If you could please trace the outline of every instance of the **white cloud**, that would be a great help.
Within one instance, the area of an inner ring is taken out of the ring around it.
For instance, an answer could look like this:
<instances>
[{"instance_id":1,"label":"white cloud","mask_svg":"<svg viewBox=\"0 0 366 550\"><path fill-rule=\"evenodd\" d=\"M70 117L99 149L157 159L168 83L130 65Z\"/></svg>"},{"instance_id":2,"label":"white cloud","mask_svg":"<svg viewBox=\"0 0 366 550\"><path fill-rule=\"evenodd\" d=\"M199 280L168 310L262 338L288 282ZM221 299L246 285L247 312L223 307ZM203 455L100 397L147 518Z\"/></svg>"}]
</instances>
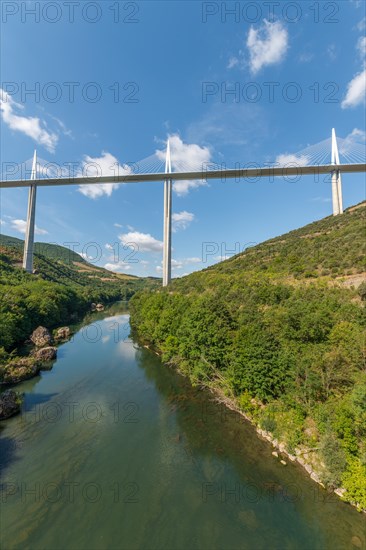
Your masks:
<instances>
[{"instance_id":1,"label":"white cloud","mask_svg":"<svg viewBox=\"0 0 366 550\"><path fill-rule=\"evenodd\" d=\"M186 258L185 263L188 264L195 264L202 263L202 258L196 257L189 257L191 258Z\"/></svg>"},{"instance_id":2,"label":"white cloud","mask_svg":"<svg viewBox=\"0 0 366 550\"><path fill-rule=\"evenodd\" d=\"M196 144L185 144L177 134L173 134L168 137L170 143L172 170L179 171L199 171L204 170L206 165L211 159L211 153L209 147L202 147ZM203 180L197 180L187 181L183 180L174 182L173 188L176 193L181 196L185 195L192 189L202 186L207 185L207 182ZM165 161L166 151L157 150L156 154L159 159Z\"/></svg>"},{"instance_id":3,"label":"white cloud","mask_svg":"<svg viewBox=\"0 0 366 550\"><path fill-rule=\"evenodd\" d=\"M111 244L107 243L106 242L105 247L107 250L113 250L113 246Z\"/></svg>"},{"instance_id":4,"label":"white cloud","mask_svg":"<svg viewBox=\"0 0 366 550\"><path fill-rule=\"evenodd\" d=\"M0 219L0 225L6 225L6 222L4 220Z\"/></svg>"},{"instance_id":5,"label":"white cloud","mask_svg":"<svg viewBox=\"0 0 366 550\"><path fill-rule=\"evenodd\" d=\"M363 32L366 28L366 15L362 20L361 19L357 25L357 29L361 32Z\"/></svg>"},{"instance_id":6,"label":"white cloud","mask_svg":"<svg viewBox=\"0 0 366 550\"><path fill-rule=\"evenodd\" d=\"M308 165L309 160L307 156L303 155L298 156L294 154L281 154L276 157L276 163L280 165L281 166L289 166L287 165L296 166L304 166Z\"/></svg>"},{"instance_id":7,"label":"white cloud","mask_svg":"<svg viewBox=\"0 0 366 550\"><path fill-rule=\"evenodd\" d=\"M233 56L233 57L230 58L228 62L227 69L231 69L238 65L239 64L239 60L238 58Z\"/></svg>"},{"instance_id":8,"label":"white cloud","mask_svg":"<svg viewBox=\"0 0 366 550\"><path fill-rule=\"evenodd\" d=\"M347 91L344 99L341 104L342 109L355 107L359 105L364 103L365 99L366 91L366 67L362 72L358 73L350 82L347 87Z\"/></svg>"},{"instance_id":9,"label":"white cloud","mask_svg":"<svg viewBox=\"0 0 366 550\"><path fill-rule=\"evenodd\" d=\"M25 234L27 222L24 220L19 219L15 219L11 221L12 228L17 231L21 233ZM42 235L48 234L47 230L39 228L36 224L35 229L35 234Z\"/></svg>"},{"instance_id":10,"label":"white cloud","mask_svg":"<svg viewBox=\"0 0 366 550\"><path fill-rule=\"evenodd\" d=\"M173 232L176 232L180 230L185 230L195 218L194 214L186 211L183 211L179 213L173 213L172 218L172 226Z\"/></svg>"},{"instance_id":11,"label":"white cloud","mask_svg":"<svg viewBox=\"0 0 366 550\"><path fill-rule=\"evenodd\" d=\"M83 252L79 253L78 253L84 260L89 261L95 259L91 256L90 256Z\"/></svg>"},{"instance_id":12,"label":"white cloud","mask_svg":"<svg viewBox=\"0 0 366 550\"><path fill-rule=\"evenodd\" d=\"M14 101L14 99L6 92L0 88L0 108L3 120L7 124L11 130L18 131L26 135L31 138L37 143L44 146L49 152L54 152L58 141L58 135L45 129L46 123L37 117L26 117L15 113L16 110L23 109L24 106Z\"/></svg>"},{"instance_id":13,"label":"white cloud","mask_svg":"<svg viewBox=\"0 0 366 550\"><path fill-rule=\"evenodd\" d=\"M102 157L95 157L85 156L82 166L82 175L90 177L101 176L111 176L111 180L114 176L121 175L126 175L131 173L131 168L126 165L120 165L118 160L110 153L102 151ZM84 195L92 199L98 198L104 195L110 196L114 190L118 188L119 184L117 183L107 183L105 184L87 184L79 186L78 191Z\"/></svg>"},{"instance_id":14,"label":"white cloud","mask_svg":"<svg viewBox=\"0 0 366 550\"><path fill-rule=\"evenodd\" d=\"M118 223L114 223L114 225L113 223L114 227L120 228L124 227L122 225Z\"/></svg>"},{"instance_id":15,"label":"white cloud","mask_svg":"<svg viewBox=\"0 0 366 550\"><path fill-rule=\"evenodd\" d=\"M134 231L119 235L119 239L120 239L124 246L136 247L140 252L158 252L162 251L163 247L163 242L156 239L151 235L138 232L139 231Z\"/></svg>"},{"instance_id":16,"label":"white cloud","mask_svg":"<svg viewBox=\"0 0 366 550\"><path fill-rule=\"evenodd\" d=\"M362 59L365 57L366 57L366 36L362 36L364 37L360 37L357 43L357 45L356 47Z\"/></svg>"},{"instance_id":17,"label":"white cloud","mask_svg":"<svg viewBox=\"0 0 366 550\"><path fill-rule=\"evenodd\" d=\"M105 263L104 268L110 271L119 273L127 271L131 269L131 264L121 261L120 261L116 263Z\"/></svg>"},{"instance_id":18,"label":"white cloud","mask_svg":"<svg viewBox=\"0 0 366 550\"><path fill-rule=\"evenodd\" d=\"M180 260L172 259L172 271L177 271L182 269L186 266L189 265L202 263L202 259L197 257L187 257L189 258L178 259ZM161 265L157 265L155 268L158 273L163 272L162 263L161 261ZM180 275L178 276L182 276L184 275Z\"/></svg>"},{"instance_id":19,"label":"white cloud","mask_svg":"<svg viewBox=\"0 0 366 550\"><path fill-rule=\"evenodd\" d=\"M357 128L354 128L353 131L342 140L340 140L339 151L340 154L345 155L349 154L353 149L355 144L359 146L366 141L366 132Z\"/></svg>"},{"instance_id":20,"label":"white cloud","mask_svg":"<svg viewBox=\"0 0 366 550\"><path fill-rule=\"evenodd\" d=\"M355 142L362 142L366 140L366 132L363 130L356 128L354 128L352 132L345 137L344 142L354 143Z\"/></svg>"},{"instance_id":21,"label":"white cloud","mask_svg":"<svg viewBox=\"0 0 366 550\"><path fill-rule=\"evenodd\" d=\"M352 108L365 103L366 91L366 60L365 62L366 54L366 37L364 36L359 38L356 47L360 56L363 61L363 66L360 72L354 76L354 78L348 83L346 95L344 99L341 104L342 109L348 108Z\"/></svg>"},{"instance_id":22,"label":"white cloud","mask_svg":"<svg viewBox=\"0 0 366 550\"><path fill-rule=\"evenodd\" d=\"M176 194L181 197L187 195L190 191L199 187L206 186L208 185L206 180L178 180L173 183L173 189Z\"/></svg>"},{"instance_id":23,"label":"white cloud","mask_svg":"<svg viewBox=\"0 0 366 550\"><path fill-rule=\"evenodd\" d=\"M288 30L278 21L271 22L265 19L263 25L256 30L252 25L249 31L246 44L248 48L250 58L249 63L251 72L256 75L264 66L280 63L285 57L288 47Z\"/></svg>"}]
</instances>

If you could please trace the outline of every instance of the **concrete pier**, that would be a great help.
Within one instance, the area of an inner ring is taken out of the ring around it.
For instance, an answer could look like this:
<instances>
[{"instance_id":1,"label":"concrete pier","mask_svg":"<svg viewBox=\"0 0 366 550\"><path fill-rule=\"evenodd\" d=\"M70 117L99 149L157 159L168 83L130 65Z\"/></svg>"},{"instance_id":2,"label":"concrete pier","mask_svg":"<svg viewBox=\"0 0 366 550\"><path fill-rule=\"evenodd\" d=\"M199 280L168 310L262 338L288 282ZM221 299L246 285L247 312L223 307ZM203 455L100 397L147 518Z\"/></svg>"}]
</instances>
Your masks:
<instances>
[{"instance_id":1,"label":"concrete pier","mask_svg":"<svg viewBox=\"0 0 366 550\"><path fill-rule=\"evenodd\" d=\"M30 184L29 191L27 221L25 238L23 260L23 267L27 272L32 273L33 271L34 237L35 229L35 219L36 197L37 188L36 184ZM35 150L33 159L31 176L31 180L35 180L37 177L37 154Z\"/></svg>"}]
</instances>

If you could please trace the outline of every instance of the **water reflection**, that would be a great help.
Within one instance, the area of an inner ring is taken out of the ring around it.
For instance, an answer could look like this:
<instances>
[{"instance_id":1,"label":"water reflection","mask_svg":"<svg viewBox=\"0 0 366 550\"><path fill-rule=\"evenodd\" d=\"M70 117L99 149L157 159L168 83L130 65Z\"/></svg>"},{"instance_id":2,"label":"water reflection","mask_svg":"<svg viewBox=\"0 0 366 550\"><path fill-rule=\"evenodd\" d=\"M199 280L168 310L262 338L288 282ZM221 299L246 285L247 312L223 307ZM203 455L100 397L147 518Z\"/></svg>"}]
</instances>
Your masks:
<instances>
[{"instance_id":1,"label":"water reflection","mask_svg":"<svg viewBox=\"0 0 366 550\"><path fill-rule=\"evenodd\" d=\"M164 366L156 355L127 337L128 315L116 305L111 311L91 315L79 328L72 341L63 345L53 370L20 386L26 397L23 413L5 423L0 438L4 458L2 524L1 542L3 548L62 549L184 549L313 549L365 547L364 518L354 510L337 499L332 501L295 465L282 466L271 455L271 447L257 438L253 428L238 415L215 403L210 393L194 388L176 372ZM84 329L95 324L100 338L92 340Z\"/></svg>"}]
</instances>

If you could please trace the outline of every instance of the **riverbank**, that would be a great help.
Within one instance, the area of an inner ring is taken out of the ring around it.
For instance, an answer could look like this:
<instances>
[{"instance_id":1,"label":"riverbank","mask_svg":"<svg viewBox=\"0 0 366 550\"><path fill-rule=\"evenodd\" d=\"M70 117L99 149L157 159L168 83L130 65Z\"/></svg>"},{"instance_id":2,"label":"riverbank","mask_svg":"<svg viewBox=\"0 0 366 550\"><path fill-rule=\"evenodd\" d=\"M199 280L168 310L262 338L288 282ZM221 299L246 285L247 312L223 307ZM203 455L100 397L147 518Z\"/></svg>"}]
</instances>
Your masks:
<instances>
[{"instance_id":1,"label":"riverbank","mask_svg":"<svg viewBox=\"0 0 366 550\"><path fill-rule=\"evenodd\" d=\"M88 323L92 319L96 321L106 312L111 311L114 306L124 304L119 300L107 304L97 303L91 303L87 311L82 314L76 324L77 315L73 315L74 322L68 326L62 325L50 328L39 326L33 331L29 338L9 353L2 352L0 359L0 420L6 420L20 412L23 399L22 394L13 389L23 382L39 376L40 372L52 370L54 364L57 359L58 347L70 340L82 324Z\"/></svg>"},{"instance_id":2,"label":"riverbank","mask_svg":"<svg viewBox=\"0 0 366 550\"><path fill-rule=\"evenodd\" d=\"M285 458L300 465L310 478L314 482L319 485L328 492L336 495L339 499L355 508L359 512L366 514L366 509L361 506L358 502L348 497L346 488L341 486L337 487L332 487L325 484L322 480L325 466L318 452L318 448L311 448L304 445L294 448L293 452L289 451L285 441L282 441L275 437L273 433L262 428L260 424L256 422L252 415L245 411L237 398L233 395L227 395L228 387L224 379L216 372L216 380L206 383L200 383L199 386L203 389L210 391L214 398L215 402L238 414L254 427L259 438L271 444L275 451L272 451L271 455L285 467L287 464ZM164 366L174 369L191 382L189 375L179 366L179 362L175 361L170 361ZM162 359L163 353L145 341L141 344ZM253 398L251 402L252 409L257 406L265 408L264 404L260 404ZM224 383L224 388L220 383Z\"/></svg>"},{"instance_id":3,"label":"riverbank","mask_svg":"<svg viewBox=\"0 0 366 550\"><path fill-rule=\"evenodd\" d=\"M129 313L116 305L104 312L91 316L61 349L52 371L22 383L20 387L25 396L21 414L1 424L2 503L0 545L5 548L100 550L107 547L132 549L161 548L198 550L228 548L236 550L295 548L299 550L311 550L365 548L363 516L319 488L294 464L283 467L268 451L268 444L257 437L253 427L238 415L214 401L210 392L193 386L173 369L166 368L158 357L129 337Z\"/></svg>"}]
</instances>

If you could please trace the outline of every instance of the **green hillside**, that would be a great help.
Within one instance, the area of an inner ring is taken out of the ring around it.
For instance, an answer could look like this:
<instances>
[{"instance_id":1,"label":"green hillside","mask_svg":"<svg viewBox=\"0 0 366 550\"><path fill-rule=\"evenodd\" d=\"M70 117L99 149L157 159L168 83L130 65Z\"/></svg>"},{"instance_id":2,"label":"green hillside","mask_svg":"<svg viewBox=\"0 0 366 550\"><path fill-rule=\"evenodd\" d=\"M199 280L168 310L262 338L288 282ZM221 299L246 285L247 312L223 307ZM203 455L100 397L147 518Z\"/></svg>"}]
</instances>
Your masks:
<instances>
[{"instance_id":1,"label":"green hillside","mask_svg":"<svg viewBox=\"0 0 366 550\"><path fill-rule=\"evenodd\" d=\"M344 487L344 499L357 503L360 508L366 509L366 377L364 358L364 333L365 321L363 303L366 297L365 270L365 202L346 211L342 216L326 218L249 249L235 257L202 271L174 281L168 289L138 292L130 302L132 325L140 338L162 353L164 361L179 368L193 383L207 386L241 410L253 423L283 443L288 453L303 456L324 483L332 488Z\"/></svg>"},{"instance_id":2,"label":"green hillside","mask_svg":"<svg viewBox=\"0 0 366 550\"><path fill-rule=\"evenodd\" d=\"M59 260L69 264L72 262L86 262L80 255L68 248L54 244L48 243L36 242L34 249L35 253L40 254L45 257L52 260ZM24 241L20 239L6 235L0 234L0 246L12 247L23 251Z\"/></svg>"},{"instance_id":3,"label":"green hillside","mask_svg":"<svg viewBox=\"0 0 366 550\"><path fill-rule=\"evenodd\" d=\"M0 248L0 359L7 360L7 354L27 339L33 330L41 324L50 328L76 320L89 310L92 302L101 302L105 304L118 300L129 300L136 291L148 286L152 287L157 284L157 280L114 273L88 263L77 254L61 246L36 243L36 251L42 250L44 254L36 252L34 259L34 274L26 273L22 268L23 241L2 234Z\"/></svg>"}]
</instances>

